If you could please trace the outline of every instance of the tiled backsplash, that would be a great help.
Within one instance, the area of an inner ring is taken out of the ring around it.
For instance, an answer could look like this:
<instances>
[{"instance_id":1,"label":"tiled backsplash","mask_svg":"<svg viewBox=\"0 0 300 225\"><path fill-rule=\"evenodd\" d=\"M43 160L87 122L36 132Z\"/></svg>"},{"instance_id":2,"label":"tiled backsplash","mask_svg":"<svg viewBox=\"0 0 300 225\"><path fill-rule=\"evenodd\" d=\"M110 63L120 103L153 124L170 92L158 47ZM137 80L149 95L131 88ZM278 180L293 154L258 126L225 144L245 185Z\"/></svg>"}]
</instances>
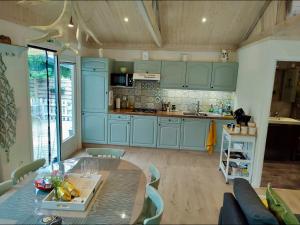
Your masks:
<instances>
[{"instance_id":1,"label":"tiled backsplash","mask_svg":"<svg viewBox=\"0 0 300 225\"><path fill-rule=\"evenodd\" d=\"M176 105L176 109L180 111L195 111L197 106L197 101L200 101L200 111L208 111L212 103L216 109L222 105L226 106L231 105L229 106L233 107L233 101L234 93L230 92L208 91L191 90L169 89L160 89L159 83L155 81L134 81L134 88L121 88L113 87L112 89L114 93L114 98L126 96L129 101L129 105L132 105L136 108L140 107L161 109L161 102L171 102L172 105Z\"/></svg>"}]
</instances>

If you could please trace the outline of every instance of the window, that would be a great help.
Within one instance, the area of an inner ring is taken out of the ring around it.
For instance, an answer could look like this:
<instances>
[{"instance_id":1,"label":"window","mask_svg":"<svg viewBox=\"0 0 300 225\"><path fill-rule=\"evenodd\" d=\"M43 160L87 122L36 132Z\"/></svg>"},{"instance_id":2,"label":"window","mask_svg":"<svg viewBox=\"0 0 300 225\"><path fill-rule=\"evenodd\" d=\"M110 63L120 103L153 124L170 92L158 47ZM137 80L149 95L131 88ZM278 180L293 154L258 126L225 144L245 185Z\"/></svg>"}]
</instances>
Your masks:
<instances>
[{"instance_id":1,"label":"window","mask_svg":"<svg viewBox=\"0 0 300 225\"><path fill-rule=\"evenodd\" d=\"M75 68L76 68L75 64L71 63L60 63L60 71L61 87L60 91L61 95L61 107L62 135L62 140L64 141L68 139L74 135L75 133L74 118L75 120L74 97L74 90Z\"/></svg>"}]
</instances>

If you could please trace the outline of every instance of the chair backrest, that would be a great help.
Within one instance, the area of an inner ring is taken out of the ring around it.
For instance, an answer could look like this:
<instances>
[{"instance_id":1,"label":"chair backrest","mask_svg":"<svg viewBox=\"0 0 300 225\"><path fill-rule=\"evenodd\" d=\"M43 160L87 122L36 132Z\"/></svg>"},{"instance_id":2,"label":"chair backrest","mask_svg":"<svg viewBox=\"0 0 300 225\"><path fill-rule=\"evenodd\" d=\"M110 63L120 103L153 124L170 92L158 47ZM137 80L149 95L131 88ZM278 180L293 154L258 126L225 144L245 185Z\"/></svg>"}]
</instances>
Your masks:
<instances>
[{"instance_id":1,"label":"chair backrest","mask_svg":"<svg viewBox=\"0 0 300 225\"><path fill-rule=\"evenodd\" d=\"M0 196L2 195L9 190L12 186L12 180L8 180L6 181L5 181L1 183L0 184Z\"/></svg>"},{"instance_id":2,"label":"chair backrest","mask_svg":"<svg viewBox=\"0 0 300 225\"><path fill-rule=\"evenodd\" d=\"M150 185L155 188L158 189L159 184L160 180L160 173L156 166L155 167L152 163L149 167L150 177L151 175L151 180L149 184Z\"/></svg>"},{"instance_id":3,"label":"chair backrest","mask_svg":"<svg viewBox=\"0 0 300 225\"><path fill-rule=\"evenodd\" d=\"M125 152L125 151L121 149L103 148L87 148L86 150L88 154L94 157L102 156L114 158L120 158L124 156Z\"/></svg>"},{"instance_id":4,"label":"chair backrest","mask_svg":"<svg viewBox=\"0 0 300 225\"><path fill-rule=\"evenodd\" d=\"M38 159L33 162L26 165L20 167L13 171L11 175L11 178L14 185L18 183L20 180L22 178L27 174L29 173L37 170L45 164L45 159Z\"/></svg>"},{"instance_id":5,"label":"chair backrest","mask_svg":"<svg viewBox=\"0 0 300 225\"><path fill-rule=\"evenodd\" d=\"M147 196L146 200L149 205L147 208L153 210L148 210L147 217L143 222L144 225L149 225L160 224L161 219L163 214L164 208L164 203L162 198L159 193L156 189L149 185L147 185L146 188L146 192Z\"/></svg>"}]
</instances>

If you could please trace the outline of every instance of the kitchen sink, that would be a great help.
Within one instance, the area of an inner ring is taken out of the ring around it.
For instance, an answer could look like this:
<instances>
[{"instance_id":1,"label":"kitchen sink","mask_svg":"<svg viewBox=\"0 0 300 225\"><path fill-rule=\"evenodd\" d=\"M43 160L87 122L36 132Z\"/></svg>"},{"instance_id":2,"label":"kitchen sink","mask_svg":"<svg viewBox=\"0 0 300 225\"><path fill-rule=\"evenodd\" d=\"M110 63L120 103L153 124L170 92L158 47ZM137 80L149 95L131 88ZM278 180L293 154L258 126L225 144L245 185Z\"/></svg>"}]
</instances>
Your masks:
<instances>
[{"instance_id":1,"label":"kitchen sink","mask_svg":"<svg viewBox=\"0 0 300 225\"><path fill-rule=\"evenodd\" d=\"M197 116L197 113L193 112L183 112L183 115L192 116Z\"/></svg>"},{"instance_id":2,"label":"kitchen sink","mask_svg":"<svg viewBox=\"0 0 300 225\"><path fill-rule=\"evenodd\" d=\"M218 117L222 116L220 114L205 112L197 112L199 113L193 112L183 112L183 115L189 116L193 116L206 117Z\"/></svg>"}]
</instances>

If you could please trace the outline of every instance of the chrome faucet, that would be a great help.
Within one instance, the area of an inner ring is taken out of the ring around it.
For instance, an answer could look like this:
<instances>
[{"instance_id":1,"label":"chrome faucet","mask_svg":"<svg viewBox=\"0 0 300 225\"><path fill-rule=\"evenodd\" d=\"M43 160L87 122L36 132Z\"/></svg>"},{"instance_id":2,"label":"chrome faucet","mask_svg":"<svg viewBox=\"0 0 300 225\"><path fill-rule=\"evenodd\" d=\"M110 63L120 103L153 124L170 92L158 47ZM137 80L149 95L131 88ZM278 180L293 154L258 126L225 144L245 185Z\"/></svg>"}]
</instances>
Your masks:
<instances>
[{"instance_id":1,"label":"chrome faucet","mask_svg":"<svg viewBox=\"0 0 300 225\"><path fill-rule=\"evenodd\" d=\"M279 118L279 112L276 111L274 114L275 117L278 118Z\"/></svg>"},{"instance_id":2,"label":"chrome faucet","mask_svg":"<svg viewBox=\"0 0 300 225\"><path fill-rule=\"evenodd\" d=\"M197 101L197 106L196 113L199 113L200 111L200 101Z\"/></svg>"}]
</instances>

